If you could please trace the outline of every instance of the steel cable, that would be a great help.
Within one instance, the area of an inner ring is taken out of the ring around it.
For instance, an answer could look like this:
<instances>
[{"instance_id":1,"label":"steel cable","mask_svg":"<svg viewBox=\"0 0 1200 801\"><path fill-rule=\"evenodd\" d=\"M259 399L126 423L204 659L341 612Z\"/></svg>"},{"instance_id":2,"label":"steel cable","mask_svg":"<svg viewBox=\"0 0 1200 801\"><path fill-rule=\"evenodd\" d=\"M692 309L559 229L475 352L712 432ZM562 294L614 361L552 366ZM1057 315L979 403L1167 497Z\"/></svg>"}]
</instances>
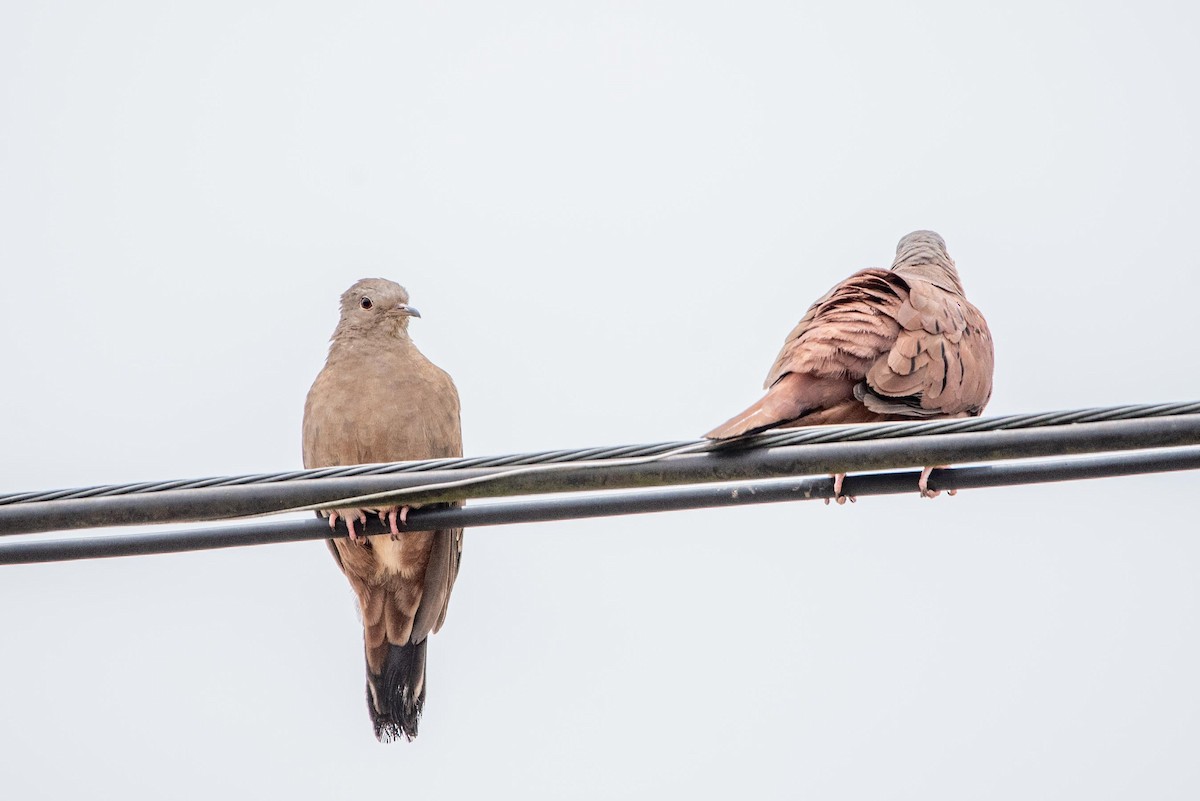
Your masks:
<instances>
[{"instance_id":1,"label":"steel cable","mask_svg":"<svg viewBox=\"0 0 1200 801\"><path fill-rule=\"evenodd\" d=\"M19 534L89 527L222 519L332 506L384 506L489 497L703 483L870 470L1200 444L1200 402L1113 407L1000 417L783 430L721 444L703 440L375 465L364 465L192 480L164 481L7 495L0 499L0 534Z\"/></svg>"}]
</instances>

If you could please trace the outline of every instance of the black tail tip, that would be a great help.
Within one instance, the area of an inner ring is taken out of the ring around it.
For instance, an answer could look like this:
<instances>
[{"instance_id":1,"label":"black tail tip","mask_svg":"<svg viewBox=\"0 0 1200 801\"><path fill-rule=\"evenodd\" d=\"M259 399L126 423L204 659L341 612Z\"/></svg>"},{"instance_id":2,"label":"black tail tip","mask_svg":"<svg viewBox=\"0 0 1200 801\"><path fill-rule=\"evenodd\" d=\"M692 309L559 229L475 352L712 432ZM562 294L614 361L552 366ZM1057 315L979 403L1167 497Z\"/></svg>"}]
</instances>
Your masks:
<instances>
[{"instance_id":1,"label":"black tail tip","mask_svg":"<svg viewBox=\"0 0 1200 801\"><path fill-rule=\"evenodd\" d=\"M411 741L418 735L418 727L425 700L425 662L426 643L390 645L382 673L378 675L367 674L367 703L377 740L385 743L401 740Z\"/></svg>"},{"instance_id":2,"label":"black tail tip","mask_svg":"<svg viewBox=\"0 0 1200 801\"><path fill-rule=\"evenodd\" d=\"M377 714L372 708L372 720L377 740L382 743L388 743L398 741L402 739L410 742L416 738L421 710L419 704L412 714L399 717Z\"/></svg>"}]
</instances>

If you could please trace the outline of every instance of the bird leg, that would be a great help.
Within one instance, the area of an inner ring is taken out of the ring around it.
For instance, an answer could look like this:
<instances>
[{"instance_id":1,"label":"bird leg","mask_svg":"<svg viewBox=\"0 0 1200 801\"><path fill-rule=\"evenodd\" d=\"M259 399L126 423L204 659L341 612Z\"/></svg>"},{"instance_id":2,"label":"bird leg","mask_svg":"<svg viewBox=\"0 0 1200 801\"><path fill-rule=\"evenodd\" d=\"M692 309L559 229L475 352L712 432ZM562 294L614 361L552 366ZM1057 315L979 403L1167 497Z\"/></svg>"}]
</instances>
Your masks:
<instances>
[{"instance_id":1,"label":"bird leg","mask_svg":"<svg viewBox=\"0 0 1200 801\"><path fill-rule=\"evenodd\" d=\"M409 506L393 507L385 513L391 530L390 536L393 541L398 540L400 536L400 531L398 530L397 519L399 519L400 524L407 526L407 517L410 507ZM385 515L381 510L380 514L381 520Z\"/></svg>"},{"instance_id":2,"label":"bird leg","mask_svg":"<svg viewBox=\"0 0 1200 801\"><path fill-rule=\"evenodd\" d=\"M838 473L833 475L834 481L834 492L836 501L840 505L844 505L848 499L851 503L856 503L856 497L843 494L842 489L846 474L844 473ZM826 505L830 504L830 498L824 499Z\"/></svg>"},{"instance_id":3,"label":"bird leg","mask_svg":"<svg viewBox=\"0 0 1200 801\"><path fill-rule=\"evenodd\" d=\"M949 467L948 465L938 465L930 467L924 467L918 482L919 489L921 497L934 498L940 494L940 490L931 490L928 485L928 480L933 469L945 469ZM957 489L951 489L946 491L949 496L953 496L957 494Z\"/></svg>"},{"instance_id":4,"label":"bird leg","mask_svg":"<svg viewBox=\"0 0 1200 801\"><path fill-rule=\"evenodd\" d=\"M361 545L366 543L366 536L358 534L355 529L355 522L362 523L365 527L366 519L366 514L361 510L351 510L351 514L341 516L337 510L332 510L329 515L329 524L331 529L335 529L337 520L341 517L345 523L349 533L350 540Z\"/></svg>"}]
</instances>

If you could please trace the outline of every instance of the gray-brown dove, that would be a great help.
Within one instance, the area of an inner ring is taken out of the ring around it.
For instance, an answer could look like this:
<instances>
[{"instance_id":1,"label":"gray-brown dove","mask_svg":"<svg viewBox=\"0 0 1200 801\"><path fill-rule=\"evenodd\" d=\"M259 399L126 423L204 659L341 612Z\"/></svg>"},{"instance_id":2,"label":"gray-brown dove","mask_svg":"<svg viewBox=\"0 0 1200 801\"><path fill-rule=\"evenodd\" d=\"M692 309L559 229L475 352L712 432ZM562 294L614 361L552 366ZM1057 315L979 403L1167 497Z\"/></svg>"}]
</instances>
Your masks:
<instances>
[{"instance_id":1,"label":"gray-brown dove","mask_svg":"<svg viewBox=\"0 0 1200 801\"><path fill-rule=\"evenodd\" d=\"M992 392L993 346L988 326L979 310L966 300L957 271L941 236L931 231L915 231L900 239L891 270L865 269L850 276L813 304L787 338L765 381L766 395L752 406L704 436L724 440L777 427L977 416L982 412ZM930 494L927 484L930 467L921 476L921 494ZM841 475L835 485L840 499Z\"/></svg>"},{"instance_id":2,"label":"gray-brown dove","mask_svg":"<svg viewBox=\"0 0 1200 801\"><path fill-rule=\"evenodd\" d=\"M385 279L362 279L341 296L341 317L332 337L327 362L308 392L303 420L303 460L306 468L462 456L460 406L456 389L449 375L425 358L408 336L409 319L420 316L403 287ZM382 741L415 737L426 694L425 670L427 637L441 628L458 569L462 545L462 529L400 533L396 519L405 520L408 507L377 509L340 509L329 515L331 528L339 517L346 523L351 537L326 541L357 596L362 618L367 669L367 700L376 735ZM368 511L388 520L393 533L368 537L355 532L356 524L365 523Z\"/></svg>"}]
</instances>

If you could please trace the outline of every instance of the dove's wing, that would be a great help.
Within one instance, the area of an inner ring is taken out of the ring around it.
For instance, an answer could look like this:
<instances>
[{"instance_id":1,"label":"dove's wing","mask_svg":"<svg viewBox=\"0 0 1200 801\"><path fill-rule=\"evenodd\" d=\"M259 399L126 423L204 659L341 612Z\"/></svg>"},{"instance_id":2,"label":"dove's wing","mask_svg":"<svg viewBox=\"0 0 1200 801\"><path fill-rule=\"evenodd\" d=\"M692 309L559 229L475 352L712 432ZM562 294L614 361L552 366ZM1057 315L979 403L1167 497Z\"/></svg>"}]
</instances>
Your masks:
<instances>
[{"instance_id":1,"label":"dove's wing","mask_svg":"<svg viewBox=\"0 0 1200 801\"><path fill-rule=\"evenodd\" d=\"M982 315L957 292L896 271L869 269L855 273L813 304L787 338L766 379L767 394L754 405L705 435L717 439L736 437L779 426L869 422L893 419L978 415L991 394L993 354L990 336Z\"/></svg>"}]
</instances>

